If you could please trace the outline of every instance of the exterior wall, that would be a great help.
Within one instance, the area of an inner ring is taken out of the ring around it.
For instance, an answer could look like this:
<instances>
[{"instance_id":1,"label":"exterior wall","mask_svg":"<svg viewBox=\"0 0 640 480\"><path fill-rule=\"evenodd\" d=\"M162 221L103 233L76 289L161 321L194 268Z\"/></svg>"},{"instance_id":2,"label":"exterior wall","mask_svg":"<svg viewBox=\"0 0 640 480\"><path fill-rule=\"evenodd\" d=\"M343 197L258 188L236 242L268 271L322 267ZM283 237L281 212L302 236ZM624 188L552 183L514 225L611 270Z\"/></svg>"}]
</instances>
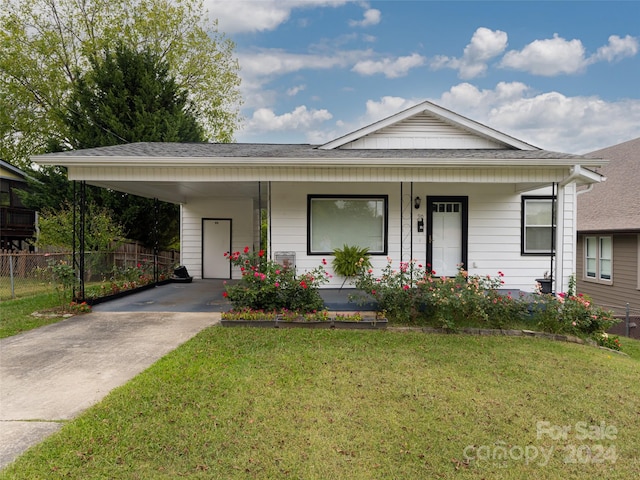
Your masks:
<instances>
[{"instance_id":1,"label":"exterior wall","mask_svg":"<svg viewBox=\"0 0 640 480\"><path fill-rule=\"evenodd\" d=\"M609 235L606 231L598 234L579 234L577 248L577 291L591 297L595 303L613 310L618 315L624 315L626 303L630 303L631 315L640 316L640 236L636 234L613 234L613 250L612 285L599 283L593 280L587 280L585 274L584 243L585 236L604 236Z\"/></svg>"},{"instance_id":2,"label":"exterior wall","mask_svg":"<svg viewBox=\"0 0 640 480\"><path fill-rule=\"evenodd\" d=\"M418 234L416 227L418 212L427 218L425 197L429 195L448 196L469 196L468 262L470 274L495 276L499 270L505 273L505 288L533 291L535 287L535 280L550 270L550 256L522 256L520 252L521 230L521 196L514 192L514 185L414 183L412 194L405 190L405 196L421 196L423 200L420 210L414 210L410 199L413 256L418 263L426 263L426 231ZM389 229L388 256L396 267L400 260L401 250L404 258L411 245L401 245L401 212L400 183L273 183L272 185L271 212L271 239L270 252L283 251L293 251L296 255L296 264L299 271L309 271L321 263L323 256L308 256L306 252L307 218L307 194L389 194ZM565 241L565 258L573 259L572 229L568 226ZM372 261L375 270L380 271L387 263L387 256L373 256ZM342 278L334 278L329 286L336 287L342 285ZM549 189L527 194L550 194ZM569 212L567 224L571 225L573 212ZM330 270L331 258L326 258Z\"/></svg>"},{"instance_id":3,"label":"exterior wall","mask_svg":"<svg viewBox=\"0 0 640 480\"><path fill-rule=\"evenodd\" d=\"M343 145L341 149L388 149L461 148L479 149L480 148L494 149L506 148L502 144L480 136L471 132L454 126L426 113L422 113L409 118Z\"/></svg>"},{"instance_id":4,"label":"exterior wall","mask_svg":"<svg viewBox=\"0 0 640 480\"><path fill-rule=\"evenodd\" d=\"M254 230L253 223L254 215L252 198L238 199L207 198L208 199L195 199L187 204L182 205L181 210L181 264L187 268L190 275L197 279L202 278L202 218L230 218L232 222L232 251L241 250L246 246L254 247ZM234 272L234 278L239 278L238 272Z\"/></svg>"}]
</instances>

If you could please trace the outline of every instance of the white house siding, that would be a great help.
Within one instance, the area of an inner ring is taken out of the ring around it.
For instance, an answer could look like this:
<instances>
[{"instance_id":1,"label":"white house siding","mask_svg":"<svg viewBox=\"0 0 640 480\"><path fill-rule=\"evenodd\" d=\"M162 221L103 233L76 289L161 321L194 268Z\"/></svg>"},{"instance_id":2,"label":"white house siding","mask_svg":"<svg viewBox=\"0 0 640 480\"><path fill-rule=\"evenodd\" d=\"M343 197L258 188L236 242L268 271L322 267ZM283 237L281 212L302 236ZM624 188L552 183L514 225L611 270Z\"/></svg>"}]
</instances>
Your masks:
<instances>
[{"instance_id":1,"label":"white house siding","mask_svg":"<svg viewBox=\"0 0 640 480\"><path fill-rule=\"evenodd\" d=\"M419 263L426 263L426 232L418 233L416 229L417 213L423 214L426 220L426 196L469 196L468 265L471 274L496 276L498 271L505 272L505 288L533 291L536 279L551 269L549 256L522 256L520 252L521 218L521 196L514 192L514 185L506 184L502 185L427 183L413 183L413 196L421 196L423 200L421 208L413 211L413 258ZM389 196L389 243L388 255L396 267L400 260L401 249L400 228L400 183L296 183L276 182L272 184L271 213L271 252L284 251L295 252L297 269L301 272L310 270L321 264L322 256L308 256L306 252L307 238L307 194L385 194ZM565 225L565 264L568 271L573 257L570 229ZM387 264L387 256L372 256L372 262L377 273ZM328 286L335 287L341 285L343 279L335 277ZM542 190L527 193L545 195L551 191ZM407 258L406 246L403 247L403 257ZM568 212L566 223L572 218L572 213ZM405 183L404 195L410 195ZM329 255L327 269L331 272Z\"/></svg>"},{"instance_id":2,"label":"white house siding","mask_svg":"<svg viewBox=\"0 0 640 480\"><path fill-rule=\"evenodd\" d=\"M411 117L341 146L340 149L422 149L426 148L437 149L465 148L474 149L488 149L505 148L504 145L452 125L430 114L423 113Z\"/></svg>"},{"instance_id":3,"label":"white house siding","mask_svg":"<svg viewBox=\"0 0 640 480\"><path fill-rule=\"evenodd\" d=\"M247 246L254 247L253 222L253 201L249 198L199 198L181 206L181 261L191 275L195 278L202 278L202 218L230 218L232 222L232 251L240 250Z\"/></svg>"}]
</instances>

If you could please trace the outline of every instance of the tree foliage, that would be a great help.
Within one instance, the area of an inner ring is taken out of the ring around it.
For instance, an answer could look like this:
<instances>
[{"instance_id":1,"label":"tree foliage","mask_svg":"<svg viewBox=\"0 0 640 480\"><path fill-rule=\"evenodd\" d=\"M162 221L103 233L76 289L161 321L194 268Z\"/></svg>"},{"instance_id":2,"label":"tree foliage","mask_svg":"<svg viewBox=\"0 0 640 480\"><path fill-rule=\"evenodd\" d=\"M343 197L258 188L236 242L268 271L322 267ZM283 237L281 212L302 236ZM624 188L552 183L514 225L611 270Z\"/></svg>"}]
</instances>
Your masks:
<instances>
[{"instance_id":1,"label":"tree foliage","mask_svg":"<svg viewBox=\"0 0 640 480\"><path fill-rule=\"evenodd\" d=\"M76 223L76 231L80 230L79 215L74 213L73 205L66 204L57 210L46 209L41 212L39 220L39 232L36 245L43 246L61 247L67 250L72 250L74 245L74 219ZM92 203L89 202L85 216L85 251L107 251L114 246L114 243L123 239L123 228L112 219L111 212Z\"/></svg>"},{"instance_id":2,"label":"tree foliage","mask_svg":"<svg viewBox=\"0 0 640 480\"><path fill-rule=\"evenodd\" d=\"M91 59L91 69L77 80L67 105L61 113L69 133L69 139L74 149L79 149L143 141L170 142L201 142L205 140L204 132L197 119L187 91L179 86L170 74L168 64L145 51L141 52L134 51L119 43L114 51L106 51L103 58Z\"/></svg>"},{"instance_id":3,"label":"tree foliage","mask_svg":"<svg viewBox=\"0 0 640 480\"><path fill-rule=\"evenodd\" d=\"M46 151L51 138L58 145L73 145L69 130L59 114L66 107L74 87L91 66L100 59L104 51L112 50L118 42L134 51L145 51L166 63L170 74L180 88L188 92L196 116L209 140L230 142L239 121L239 66L233 56L233 43L217 31L217 25L205 12L201 0L4 0L0 16L0 156L22 167L28 166L28 156Z\"/></svg>"}]
</instances>

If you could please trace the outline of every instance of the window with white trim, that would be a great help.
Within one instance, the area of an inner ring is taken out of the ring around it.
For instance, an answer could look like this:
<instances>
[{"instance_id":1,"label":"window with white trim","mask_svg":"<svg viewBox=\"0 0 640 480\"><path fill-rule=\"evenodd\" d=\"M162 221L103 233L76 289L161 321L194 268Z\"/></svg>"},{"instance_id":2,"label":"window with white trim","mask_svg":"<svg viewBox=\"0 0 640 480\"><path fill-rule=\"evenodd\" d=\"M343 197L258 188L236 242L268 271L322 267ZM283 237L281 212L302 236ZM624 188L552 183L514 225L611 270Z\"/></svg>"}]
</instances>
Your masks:
<instances>
[{"instance_id":1,"label":"window with white trim","mask_svg":"<svg viewBox=\"0 0 640 480\"><path fill-rule=\"evenodd\" d=\"M548 255L553 253L553 246L555 230L555 222L553 212L553 197L547 196L522 196L522 220L521 243L521 253L531 255Z\"/></svg>"},{"instance_id":2,"label":"window with white trim","mask_svg":"<svg viewBox=\"0 0 640 480\"><path fill-rule=\"evenodd\" d=\"M345 245L367 247L371 254L387 254L387 236L388 200L387 196L362 196L358 195L350 196L310 195L308 199L308 254L331 254L335 248L341 248Z\"/></svg>"},{"instance_id":3,"label":"window with white trim","mask_svg":"<svg viewBox=\"0 0 640 480\"><path fill-rule=\"evenodd\" d=\"M585 267L584 276L586 280L591 280L604 283L612 283L612 236L586 236L584 239L584 245Z\"/></svg>"}]
</instances>

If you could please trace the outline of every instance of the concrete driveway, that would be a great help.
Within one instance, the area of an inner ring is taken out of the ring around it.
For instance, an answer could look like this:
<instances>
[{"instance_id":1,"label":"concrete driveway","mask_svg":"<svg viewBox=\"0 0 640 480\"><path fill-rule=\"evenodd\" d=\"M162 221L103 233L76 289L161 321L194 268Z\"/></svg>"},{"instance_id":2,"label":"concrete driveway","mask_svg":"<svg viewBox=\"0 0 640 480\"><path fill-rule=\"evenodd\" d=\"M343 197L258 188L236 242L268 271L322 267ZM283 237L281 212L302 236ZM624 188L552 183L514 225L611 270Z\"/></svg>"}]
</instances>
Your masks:
<instances>
[{"instance_id":1,"label":"concrete driveway","mask_svg":"<svg viewBox=\"0 0 640 480\"><path fill-rule=\"evenodd\" d=\"M63 424L102 399L113 389L123 384L205 328L219 322L221 312L230 309L230 303L223 298L224 284L223 280L195 280L191 283L171 283L95 305L90 314L75 316L61 322L0 340L0 468L4 467L29 448L59 429ZM363 309L348 301L349 290L321 290L326 307L332 310L346 310Z\"/></svg>"},{"instance_id":2,"label":"concrete driveway","mask_svg":"<svg viewBox=\"0 0 640 480\"><path fill-rule=\"evenodd\" d=\"M218 305L217 292L210 292L212 286L219 286L222 282L194 281L194 284L169 284L96 306L92 313L73 317L57 323L0 340L0 468L4 467L29 448L59 429L63 424L102 399L113 389L123 384L205 328L216 324L225 305ZM212 294L203 298L203 291Z\"/></svg>"}]
</instances>

